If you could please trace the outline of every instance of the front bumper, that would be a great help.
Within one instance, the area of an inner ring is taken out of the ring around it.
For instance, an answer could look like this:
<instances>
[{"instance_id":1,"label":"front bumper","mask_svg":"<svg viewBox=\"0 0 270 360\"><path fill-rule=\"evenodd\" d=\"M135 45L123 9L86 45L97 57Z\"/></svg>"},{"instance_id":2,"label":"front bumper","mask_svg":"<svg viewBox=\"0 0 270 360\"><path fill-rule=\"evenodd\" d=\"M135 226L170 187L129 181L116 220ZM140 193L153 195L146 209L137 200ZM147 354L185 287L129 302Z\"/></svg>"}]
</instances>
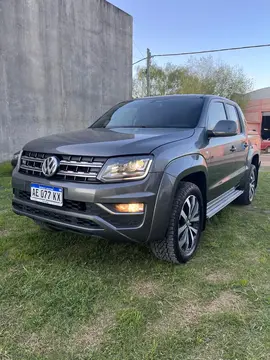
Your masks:
<instances>
[{"instance_id":1,"label":"front bumper","mask_svg":"<svg viewBox=\"0 0 270 360\"><path fill-rule=\"evenodd\" d=\"M53 225L58 228L63 229L100 236L105 238L138 242L145 242L149 239L155 210L156 198L159 191L162 175L161 173L150 173L145 179L138 181L109 184L90 184L70 182L53 181L46 179L42 179L19 173L16 168L13 173L12 183L14 196L13 197L13 209L16 214L20 215L24 215L38 221ZM39 184L61 187L64 189L64 208L38 203L30 200L30 191L31 183L41 183ZM118 203L130 203L133 202L145 203L145 210L144 214L136 215L113 214L100 205L107 205Z\"/></svg>"}]
</instances>

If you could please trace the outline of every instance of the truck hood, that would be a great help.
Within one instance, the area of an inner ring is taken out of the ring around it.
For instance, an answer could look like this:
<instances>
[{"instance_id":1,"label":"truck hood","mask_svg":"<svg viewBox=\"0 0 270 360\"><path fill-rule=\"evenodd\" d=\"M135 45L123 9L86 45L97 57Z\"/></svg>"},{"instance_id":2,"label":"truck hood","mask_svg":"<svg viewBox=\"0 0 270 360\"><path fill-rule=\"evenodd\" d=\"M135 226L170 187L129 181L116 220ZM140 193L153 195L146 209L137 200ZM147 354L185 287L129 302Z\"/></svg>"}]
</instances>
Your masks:
<instances>
[{"instance_id":1,"label":"truck hood","mask_svg":"<svg viewBox=\"0 0 270 360\"><path fill-rule=\"evenodd\" d=\"M89 128L80 131L58 134L45 137L34 140L25 145L24 150L46 153L88 156L86 155L94 156L107 157L123 155L148 154L158 147L175 141L187 139L194 134L194 129L170 129L158 128L154 129L144 128L116 128L112 129L100 128Z\"/></svg>"}]
</instances>

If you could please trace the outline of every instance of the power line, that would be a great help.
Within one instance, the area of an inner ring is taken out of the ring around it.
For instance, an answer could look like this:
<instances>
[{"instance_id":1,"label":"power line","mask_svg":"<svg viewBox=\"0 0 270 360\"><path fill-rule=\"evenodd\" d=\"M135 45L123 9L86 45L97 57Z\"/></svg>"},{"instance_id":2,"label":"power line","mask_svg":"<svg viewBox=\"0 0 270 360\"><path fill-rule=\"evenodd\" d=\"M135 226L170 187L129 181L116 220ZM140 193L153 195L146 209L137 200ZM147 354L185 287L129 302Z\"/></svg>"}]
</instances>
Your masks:
<instances>
[{"instance_id":1,"label":"power line","mask_svg":"<svg viewBox=\"0 0 270 360\"><path fill-rule=\"evenodd\" d=\"M132 65L134 65L143 61L147 59L147 57L145 57L133 63ZM153 57L153 56L152 55L152 57Z\"/></svg>"},{"instance_id":2,"label":"power line","mask_svg":"<svg viewBox=\"0 0 270 360\"><path fill-rule=\"evenodd\" d=\"M136 48L141 55L144 56L142 52L141 52L139 48L136 44L134 40L133 43Z\"/></svg>"},{"instance_id":3,"label":"power line","mask_svg":"<svg viewBox=\"0 0 270 360\"><path fill-rule=\"evenodd\" d=\"M261 44L257 45L253 45L238 47L225 48L208 50L197 51L189 52L176 53L160 54L155 54L151 55L151 58L158 57L180 56L189 55L201 54L208 53L220 52L229 51L241 50L246 49L257 48L270 47L270 44ZM139 60L132 64L134 65L147 59L147 57L145 57Z\"/></svg>"},{"instance_id":4,"label":"power line","mask_svg":"<svg viewBox=\"0 0 270 360\"><path fill-rule=\"evenodd\" d=\"M195 54L208 53L219 52L228 51L232 51L246 49L255 48L270 47L270 44L262 44L260 45L254 45L239 47L225 48L209 50L198 51L190 52L177 53L167 54L162 54L152 55L152 57L172 56L191 55Z\"/></svg>"}]
</instances>

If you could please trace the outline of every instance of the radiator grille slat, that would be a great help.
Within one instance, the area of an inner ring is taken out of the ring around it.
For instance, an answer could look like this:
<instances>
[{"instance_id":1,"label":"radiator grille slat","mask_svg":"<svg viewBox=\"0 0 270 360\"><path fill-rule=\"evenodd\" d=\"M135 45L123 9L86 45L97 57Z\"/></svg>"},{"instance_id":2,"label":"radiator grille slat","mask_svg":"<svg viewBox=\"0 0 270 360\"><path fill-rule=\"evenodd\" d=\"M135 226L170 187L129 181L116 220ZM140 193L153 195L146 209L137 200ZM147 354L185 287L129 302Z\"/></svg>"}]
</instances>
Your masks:
<instances>
[{"instance_id":1,"label":"radiator grille slat","mask_svg":"<svg viewBox=\"0 0 270 360\"><path fill-rule=\"evenodd\" d=\"M92 183L99 182L97 177L107 158L96 158L93 156L83 156L51 154L35 152L24 151L22 155L20 167L19 173L20 172L30 176L36 176L40 178L45 177L42 171L42 166L45 159L50 156L56 156L60 161L60 165L58 170L56 174L49 179L77 182L83 182Z\"/></svg>"},{"instance_id":2,"label":"radiator grille slat","mask_svg":"<svg viewBox=\"0 0 270 360\"><path fill-rule=\"evenodd\" d=\"M61 165L73 166L84 167L90 166L93 167L100 168L102 167L104 163L98 162L86 162L68 161L62 160L61 163Z\"/></svg>"}]
</instances>

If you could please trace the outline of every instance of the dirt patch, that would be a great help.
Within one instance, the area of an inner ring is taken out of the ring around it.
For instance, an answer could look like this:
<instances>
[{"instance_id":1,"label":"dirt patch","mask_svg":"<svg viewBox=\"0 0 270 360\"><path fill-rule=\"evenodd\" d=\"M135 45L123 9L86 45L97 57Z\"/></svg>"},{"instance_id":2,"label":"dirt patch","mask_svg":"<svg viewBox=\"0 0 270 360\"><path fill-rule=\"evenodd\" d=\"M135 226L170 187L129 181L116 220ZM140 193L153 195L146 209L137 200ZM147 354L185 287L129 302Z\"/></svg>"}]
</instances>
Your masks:
<instances>
[{"instance_id":1,"label":"dirt patch","mask_svg":"<svg viewBox=\"0 0 270 360\"><path fill-rule=\"evenodd\" d=\"M159 286L158 284L154 282L146 281L143 282L137 281L131 288L132 293L135 295L142 297L150 297L148 298L155 296L159 291Z\"/></svg>"},{"instance_id":2,"label":"dirt patch","mask_svg":"<svg viewBox=\"0 0 270 360\"><path fill-rule=\"evenodd\" d=\"M241 297L229 291L225 291L221 293L219 297L215 299L203 309L207 313L214 313L228 311L237 311L241 310L242 307L243 309L243 301Z\"/></svg>"},{"instance_id":3,"label":"dirt patch","mask_svg":"<svg viewBox=\"0 0 270 360\"><path fill-rule=\"evenodd\" d=\"M45 331L41 331L40 333L32 333L22 341L20 342L20 346L25 347L29 351L30 349L31 354L39 355L39 357L44 354L44 359L50 352L54 351L59 348L60 349L63 345L61 341L62 340L57 337L53 336L52 332L50 330L46 329Z\"/></svg>"},{"instance_id":4,"label":"dirt patch","mask_svg":"<svg viewBox=\"0 0 270 360\"><path fill-rule=\"evenodd\" d=\"M202 340L201 338L201 345L204 345L194 349L196 351L197 349L197 353L193 355L193 359L198 359L217 360L223 360L224 350L221 348L219 343L215 340L207 338L203 338Z\"/></svg>"},{"instance_id":5,"label":"dirt patch","mask_svg":"<svg viewBox=\"0 0 270 360\"><path fill-rule=\"evenodd\" d=\"M225 283L229 282L233 280L233 275L227 272L216 271L215 273L212 273L206 276L206 280L214 284Z\"/></svg>"},{"instance_id":6,"label":"dirt patch","mask_svg":"<svg viewBox=\"0 0 270 360\"><path fill-rule=\"evenodd\" d=\"M249 249L249 250L245 255L246 262L249 263L255 264L256 262L256 264L260 263L260 259L261 257L264 253L262 251L258 251L252 250ZM269 220L270 222L270 217Z\"/></svg>"},{"instance_id":7,"label":"dirt patch","mask_svg":"<svg viewBox=\"0 0 270 360\"><path fill-rule=\"evenodd\" d=\"M80 346L87 347L97 347L103 342L105 337L105 333L109 328L113 326L114 322L114 319L112 315L107 313L105 313L101 315L94 321L94 323L88 326L83 326L77 334L75 335L73 339L76 344Z\"/></svg>"},{"instance_id":8,"label":"dirt patch","mask_svg":"<svg viewBox=\"0 0 270 360\"><path fill-rule=\"evenodd\" d=\"M27 348L31 349L31 351L39 352L45 348L47 347L41 342L37 334L36 333L32 333L28 339L24 342L24 346L25 344Z\"/></svg>"},{"instance_id":9,"label":"dirt patch","mask_svg":"<svg viewBox=\"0 0 270 360\"><path fill-rule=\"evenodd\" d=\"M177 304L172 311L167 314L164 314L162 318L153 324L150 325L148 331L156 333L166 333L180 328L192 324L198 323L200 319L203 315L219 313L230 311L236 312L241 310L245 305L241 297L229 291L224 291L215 299L209 303L203 306L198 303L193 302L182 304Z\"/></svg>"},{"instance_id":10,"label":"dirt patch","mask_svg":"<svg viewBox=\"0 0 270 360\"><path fill-rule=\"evenodd\" d=\"M195 323L199 320L201 313L200 307L196 304L190 303L188 305L184 306L180 304L176 305L172 311L167 314L164 314L161 319L154 323L149 326L150 333L154 332L155 333L163 334L182 327L187 326L190 324Z\"/></svg>"},{"instance_id":11,"label":"dirt patch","mask_svg":"<svg viewBox=\"0 0 270 360\"><path fill-rule=\"evenodd\" d=\"M9 235L9 231L5 230L0 230L0 238L3 237L8 236Z\"/></svg>"}]
</instances>

